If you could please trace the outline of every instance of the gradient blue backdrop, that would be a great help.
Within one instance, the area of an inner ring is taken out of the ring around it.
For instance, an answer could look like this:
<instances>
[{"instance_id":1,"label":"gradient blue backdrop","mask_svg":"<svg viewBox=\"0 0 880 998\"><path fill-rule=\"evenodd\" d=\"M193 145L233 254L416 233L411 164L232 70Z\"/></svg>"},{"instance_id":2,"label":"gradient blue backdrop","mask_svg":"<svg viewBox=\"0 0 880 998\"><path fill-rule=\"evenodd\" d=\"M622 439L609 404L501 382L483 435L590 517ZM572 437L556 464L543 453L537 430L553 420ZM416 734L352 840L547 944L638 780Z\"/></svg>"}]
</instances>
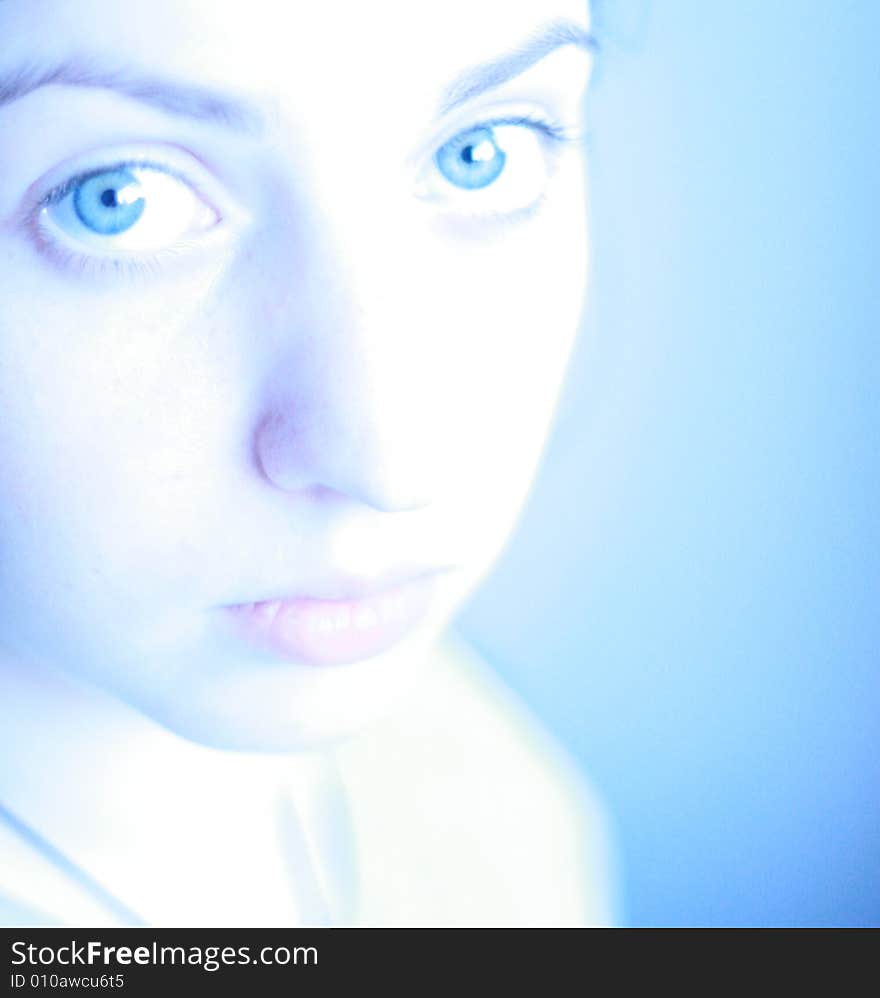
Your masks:
<instances>
[{"instance_id":1,"label":"gradient blue backdrop","mask_svg":"<svg viewBox=\"0 0 880 998\"><path fill-rule=\"evenodd\" d=\"M604 52L591 102L591 169L594 252L592 302L544 472L514 542L491 580L460 620L462 629L525 695L602 788L616 821L624 861L626 917L631 924L880 924L880 624L878 497L880 278L878 259L880 156L880 2L730 2L605 0Z\"/></svg>"}]
</instances>

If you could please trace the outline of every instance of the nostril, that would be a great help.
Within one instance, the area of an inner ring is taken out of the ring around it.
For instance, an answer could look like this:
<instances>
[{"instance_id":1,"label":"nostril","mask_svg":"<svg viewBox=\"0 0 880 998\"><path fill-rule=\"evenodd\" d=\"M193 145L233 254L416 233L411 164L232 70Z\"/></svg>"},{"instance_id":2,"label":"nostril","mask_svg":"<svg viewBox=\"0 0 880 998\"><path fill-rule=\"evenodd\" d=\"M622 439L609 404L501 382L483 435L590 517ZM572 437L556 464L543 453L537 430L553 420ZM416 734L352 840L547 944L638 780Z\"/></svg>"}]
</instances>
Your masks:
<instances>
[{"instance_id":1,"label":"nostril","mask_svg":"<svg viewBox=\"0 0 880 998\"><path fill-rule=\"evenodd\" d=\"M260 473L271 484L284 490L296 488L296 482L292 474L294 465L289 450L292 443L291 434L285 430L283 417L274 412L267 415L259 424L253 437L253 453L254 461Z\"/></svg>"}]
</instances>

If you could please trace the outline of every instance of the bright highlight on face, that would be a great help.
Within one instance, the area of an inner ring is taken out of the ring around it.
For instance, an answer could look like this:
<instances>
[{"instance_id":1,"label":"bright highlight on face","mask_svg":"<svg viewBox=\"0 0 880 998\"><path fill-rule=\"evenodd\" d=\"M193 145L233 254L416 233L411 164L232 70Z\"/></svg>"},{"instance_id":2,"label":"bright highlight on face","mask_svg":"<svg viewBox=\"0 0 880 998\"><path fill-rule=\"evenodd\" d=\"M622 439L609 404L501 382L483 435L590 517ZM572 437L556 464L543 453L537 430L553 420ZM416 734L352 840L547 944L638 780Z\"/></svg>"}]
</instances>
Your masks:
<instances>
[{"instance_id":1,"label":"bright highlight on face","mask_svg":"<svg viewBox=\"0 0 880 998\"><path fill-rule=\"evenodd\" d=\"M96 0L3 0L0 11L0 402L0 659L14 667L49 669L108 689L181 733L213 744L272 749L308 744L351 731L385 709L397 691L418 679L418 658L492 562L509 534L533 476L581 309L586 266L581 115L591 49L584 3L452 2L435 11L426 34L423 13L397 5L341 3L280 8L278 4L164 0L130 11Z\"/></svg>"}]
</instances>

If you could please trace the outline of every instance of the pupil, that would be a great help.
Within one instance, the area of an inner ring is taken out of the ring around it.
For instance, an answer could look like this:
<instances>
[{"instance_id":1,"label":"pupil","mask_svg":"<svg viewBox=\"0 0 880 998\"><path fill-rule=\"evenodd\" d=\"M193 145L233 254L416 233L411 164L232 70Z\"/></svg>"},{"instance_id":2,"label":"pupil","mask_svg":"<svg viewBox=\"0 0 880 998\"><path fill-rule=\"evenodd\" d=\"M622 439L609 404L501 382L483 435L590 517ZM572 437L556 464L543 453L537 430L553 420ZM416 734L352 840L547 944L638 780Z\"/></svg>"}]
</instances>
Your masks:
<instances>
[{"instance_id":1,"label":"pupil","mask_svg":"<svg viewBox=\"0 0 880 998\"><path fill-rule=\"evenodd\" d=\"M118 205L116 190L111 189L106 189L101 194L100 199L102 204L107 207L117 207Z\"/></svg>"},{"instance_id":2,"label":"pupil","mask_svg":"<svg viewBox=\"0 0 880 998\"><path fill-rule=\"evenodd\" d=\"M464 147L461 152L461 157L464 163L477 166L488 163L492 160L496 158L498 151L493 141L486 139L481 139L479 142L473 143Z\"/></svg>"}]
</instances>

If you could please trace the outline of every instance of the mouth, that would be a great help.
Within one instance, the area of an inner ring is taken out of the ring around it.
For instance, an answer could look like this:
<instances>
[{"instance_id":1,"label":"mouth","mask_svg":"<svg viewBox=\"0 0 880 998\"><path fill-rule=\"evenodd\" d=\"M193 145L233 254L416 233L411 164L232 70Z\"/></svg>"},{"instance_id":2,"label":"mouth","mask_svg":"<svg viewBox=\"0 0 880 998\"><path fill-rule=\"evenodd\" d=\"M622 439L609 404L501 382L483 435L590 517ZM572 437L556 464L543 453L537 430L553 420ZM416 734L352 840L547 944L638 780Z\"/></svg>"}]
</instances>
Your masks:
<instances>
[{"instance_id":1,"label":"mouth","mask_svg":"<svg viewBox=\"0 0 880 998\"><path fill-rule=\"evenodd\" d=\"M318 666L348 664L372 657L392 648L416 630L427 617L433 605L439 572L433 572L387 587L340 598L318 598L307 596L296 596L228 606L224 609L232 619L236 632L251 644L271 653L282 661Z\"/></svg>"}]
</instances>

